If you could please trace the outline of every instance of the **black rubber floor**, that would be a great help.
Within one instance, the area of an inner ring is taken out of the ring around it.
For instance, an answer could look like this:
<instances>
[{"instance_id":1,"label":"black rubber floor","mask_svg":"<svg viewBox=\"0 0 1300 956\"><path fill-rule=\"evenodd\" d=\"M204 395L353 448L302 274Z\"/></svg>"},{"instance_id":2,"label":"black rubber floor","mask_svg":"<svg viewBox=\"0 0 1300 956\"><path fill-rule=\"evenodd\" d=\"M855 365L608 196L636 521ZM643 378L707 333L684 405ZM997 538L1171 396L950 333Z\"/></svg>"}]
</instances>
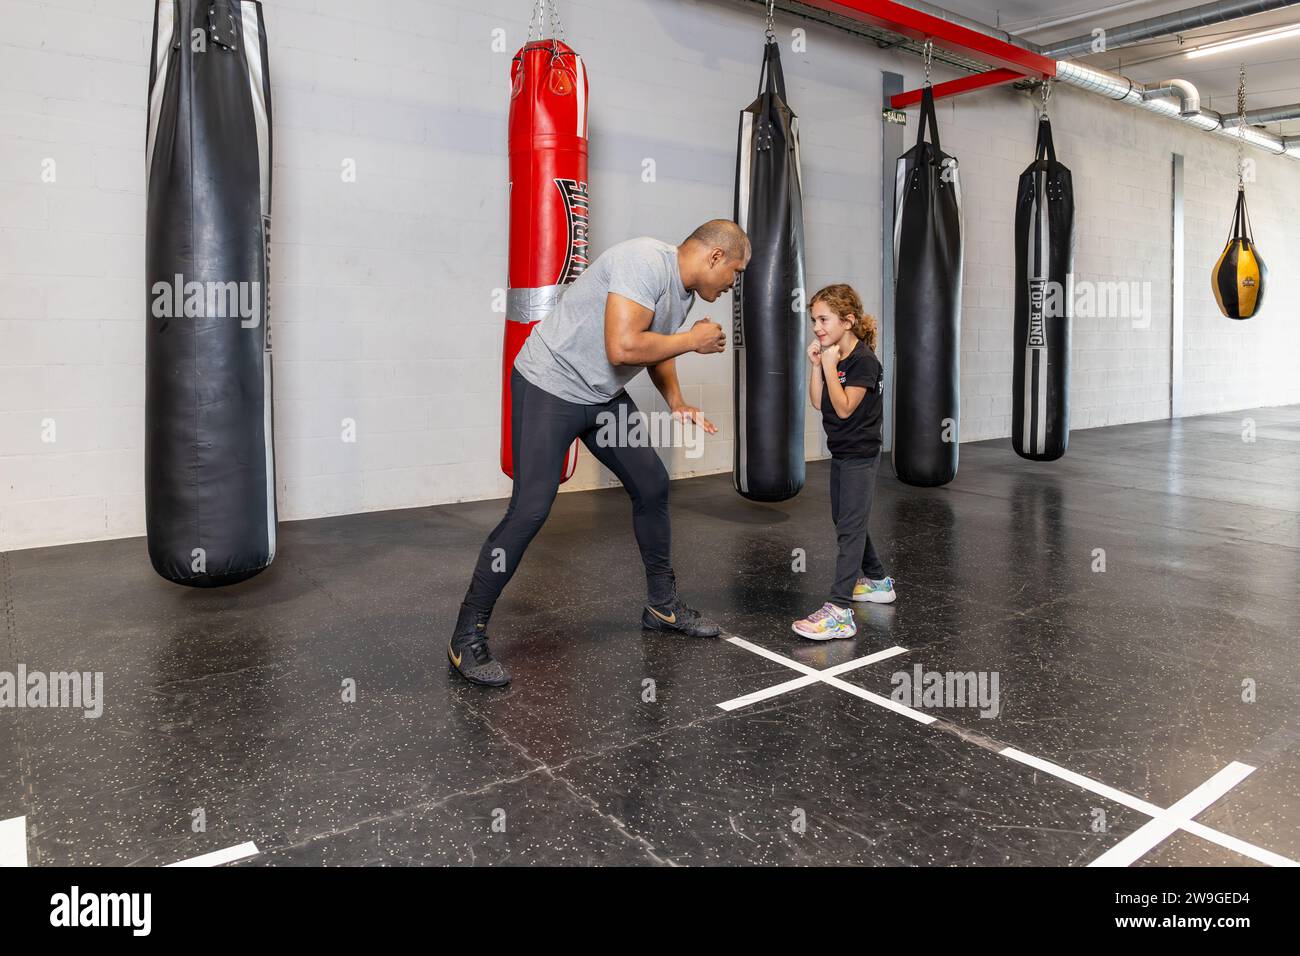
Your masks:
<instances>
[{"instance_id":1,"label":"black rubber floor","mask_svg":"<svg viewBox=\"0 0 1300 956\"><path fill-rule=\"evenodd\" d=\"M857 639L818 645L797 639L788 625L823 603L834 557L825 463L811 463L804 493L785 505L757 506L738 498L725 475L672 483L676 566L683 596L721 622L732 640L687 640L639 630L643 579L621 490L562 495L493 618L493 647L516 677L506 692L464 686L447 674L444 645L478 546L505 506L493 501L283 524L276 564L253 581L222 591L186 591L153 575L141 539L0 554L0 672L102 671L105 711L93 720L72 709L0 709L0 821L22 817L29 864L167 864L252 842L258 851L239 864L1089 864L1260 864L1300 858L1300 409L1290 407L1076 432L1065 460L1047 465L1019 461L1004 440L962 446L960 476L946 489L916 490L882 477L871 527L900 592L898 604L863 609ZM999 682L996 717L975 706L891 706L896 674L968 672ZM815 673L896 647L894 656L819 677ZM748 704L718 706L806 676L809 680Z\"/></svg>"}]
</instances>

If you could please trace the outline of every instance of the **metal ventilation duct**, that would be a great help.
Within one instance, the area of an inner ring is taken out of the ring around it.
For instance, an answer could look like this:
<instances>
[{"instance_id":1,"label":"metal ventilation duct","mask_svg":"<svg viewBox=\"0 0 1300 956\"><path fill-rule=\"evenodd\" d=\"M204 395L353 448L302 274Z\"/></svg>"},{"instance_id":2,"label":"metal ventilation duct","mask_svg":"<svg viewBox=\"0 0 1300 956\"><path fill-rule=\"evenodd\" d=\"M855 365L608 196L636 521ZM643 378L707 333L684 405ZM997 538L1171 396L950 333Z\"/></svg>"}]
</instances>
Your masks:
<instances>
[{"instance_id":1,"label":"metal ventilation duct","mask_svg":"<svg viewBox=\"0 0 1300 956\"><path fill-rule=\"evenodd\" d=\"M1296 5L1300 0L1217 0L1199 6L1114 27L1104 27L1105 50L1110 51L1139 43L1286 7ZM1039 51L1044 55L1060 59L1097 52L1092 48L1097 39L1090 33L1045 45Z\"/></svg>"},{"instance_id":2,"label":"metal ventilation duct","mask_svg":"<svg viewBox=\"0 0 1300 956\"><path fill-rule=\"evenodd\" d=\"M1269 132L1250 126L1233 128L1225 125L1225 117L1213 110L1203 109L1188 115L1181 114L1182 106L1170 100L1144 96L1148 88L1121 75L1094 68L1072 61L1059 61L1056 80L1062 84L1089 91L1144 110L1166 116L1202 130L1219 134L1274 153L1300 159L1300 146L1284 142L1282 138Z\"/></svg>"},{"instance_id":3,"label":"metal ventilation duct","mask_svg":"<svg viewBox=\"0 0 1300 956\"><path fill-rule=\"evenodd\" d=\"M1300 103L1246 111L1244 121L1246 125L1260 125L1271 122L1277 122L1291 119L1300 118ZM1235 114L1223 116L1223 122L1225 126L1236 126L1241 122L1240 118Z\"/></svg>"}]
</instances>

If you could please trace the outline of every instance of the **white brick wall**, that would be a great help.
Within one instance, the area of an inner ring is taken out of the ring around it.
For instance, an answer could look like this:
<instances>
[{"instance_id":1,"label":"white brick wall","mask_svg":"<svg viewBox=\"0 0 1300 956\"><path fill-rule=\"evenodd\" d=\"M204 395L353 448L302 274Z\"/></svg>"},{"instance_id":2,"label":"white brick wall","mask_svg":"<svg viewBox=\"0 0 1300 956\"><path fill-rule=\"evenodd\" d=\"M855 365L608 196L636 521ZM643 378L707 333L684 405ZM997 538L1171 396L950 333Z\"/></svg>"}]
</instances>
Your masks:
<instances>
[{"instance_id":1,"label":"white brick wall","mask_svg":"<svg viewBox=\"0 0 1300 956\"><path fill-rule=\"evenodd\" d=\"M506 283L507 167L504 142L509 58L524 39L526 4L515 0L266 0L275 127L273 304L276 327L276 430L281 515L289 519L506 495L510 487L497 465L502 315L491 312L492 291ZM0 0L0 343L0 550L143 533L143 166L151 0ZM1246 324L1221 319L1208 292L1208 270L1223 244L1233 200L1233 144L1069 90L1053 95L1058 151L1074 171L1079 204L1079 278L1149 282L1154 295L1150 328L1085 316L1076 321L1073 409L1076 429L1166 415L1169 378L1169 152L1187 156L1186 410L1190 413L1300 401L1300 324L1294 321L1300 247L1300 164L1260 155L1250 201L1261 248L1273 271L1266 314ZM763 33L756 9L713 0L565 0L567 38L585 58L591 77L593 237L597 249L644 233L675 241L704 219L731 213L737 111L754 96ZM880 308L879 110L881 69L917 78L918 63L815 25L790 21L808 31L807 53L782 53L802 132L809 285L849 280L872 310ZM1004 436L1010 433L1012 204L1016 177L1031 155L1035 110L1023 97L998 89L940 105L943 142L962 162L968 250L963 336L963 439ZM729 470L732 455L730 356L691 355L679 361L685 391L721 428L701 459L667 456L673 475ZM610 479L586 453L569 490L603 485ZM818 419L809 413L806 446L811 458L824 453ZM663 407L644 376L630 390L644 408ZM727 322L729 300L693 312ZM357 443L340 441L343 419L356 421ZM645 158L657 162L657 182L640 181ZM343 160L356 160L357 182L342 182ZM496 28L506 30L506 53L490 49ZM56 182L41 181L46 159L56 162Z\"/></svg>"}]
</instances>

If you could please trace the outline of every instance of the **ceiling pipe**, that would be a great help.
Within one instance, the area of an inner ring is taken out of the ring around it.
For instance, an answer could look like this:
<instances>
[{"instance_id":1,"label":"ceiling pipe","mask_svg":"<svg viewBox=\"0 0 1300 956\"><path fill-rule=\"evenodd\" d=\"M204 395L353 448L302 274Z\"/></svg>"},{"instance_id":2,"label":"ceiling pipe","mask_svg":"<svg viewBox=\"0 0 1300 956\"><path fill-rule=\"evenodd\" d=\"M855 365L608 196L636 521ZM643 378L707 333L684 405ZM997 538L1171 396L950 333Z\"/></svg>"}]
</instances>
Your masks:
<instances>
[{"instance_id":1,"label":"ceiling pipe","mask_svg":"<svg viewBox=\"0 0 1300 956\"><path fill-rule=\"evenodd\" d=\"M1117 74L1087 66L1077 61L1058 59L1056 81L1065 85L1087 90L1178 121L1204 131L1222 135L1274 154L1300 160L1300 143L1283 141L1280 136L1250 125L1243 128L1225 126L1225 117L1215 111L1201 108L1199 94L1194 85L1184 80L1170 80L1148 87ZM1296 4L1299 0L1222 0L1177 13L1107 30L1108 40L1120 31L1130 38L1146 32L1150 38ZM905 5L1045 55L1054 55L1051 48L1043 48L1021 38L917 0L898 0ZM1157 20L1161 22L1163 32L1151 33ZM1165 97L1177 96L1177 104Z\"/></svg>"},{"instance_id":2,"label":"ceiling pipe","mask_svg":"<svg viewBox=\"0 0 1300 956\"><path fill-rule=\"evenodd\" d=\"M1110 5L1106 7L1029 24L1009 31L1014 35L1020 36L1025 34L1047 30L1103 15L1112 13L1135 6L1141 6L1150 2L1150 0L1124 0L1124 2ZM1022 22L1023 19L1012 23Z\"/></svg>"},{"instance_id":3,"label":"ceiling pipe","mask_svg":"<svg viewBox=\"0 0 1300 956\"><path fill-rule=\"evenodd\" d=\"M1157 97L1173 95L1180 101L1180 116L1184 118L1193 116L1199 113L1201 109L1199 93L1195 86L1188 81L1180 79L1169 79L1158 84L1144 86L1141 91L1142 98L1147 100Z\"/></svg>"},{"instance_id":4,"label":"ceiling pipe","mask_svg":"<svg viewBox=\"0 0 1300 956\"><path fill-rule=\"evenodd\" d=\"M1104 50L1093 49L1099 38L1090 33L1043 45L1039 52L1057 59L1110 51L1204 27L1296 5L1300 0L1216 0L1192 8L1113 27L1103 27Z\"/></svg>"},{"instance_id":5,"label":"ceiling pipe","mask_svg":"<svg viewBox=\"0 0 1300 956\"><path fill-rule=\"evenodd\" d=\"M1194 112L1184 112L1188 101L1183 97L1176 103L1159 95L1143 97L1148 88L1126 77L1070 60L1058 60L1056 82L1089 91L1215 134L1226 136L1277 155L1300 159L1300 137L1282 137L1254 126L1238 127L1225 125L1225 117L1215 111L1202 108ZM1046 54L1046 50L1029 41L919 0L896 0L904 5L1031 51ZM1252 0L1250 4L1232 3L1209 4L1169 16L1178 22L1167 30L1191 29L1182 17L1186 15L1207 15L1204 11L1210 7L1221 9L1253 7L1252 13L1292 5L1300 0ZM777 0L778 6L792 11L815 9L795 0ZM1173 81L1166 81L1169 95L1180 95ZM1194 87L1185 81L1177 81L1193 91ZM1250 13L1238 12L1233 16L1244 16Z\"/></svg>"},{"instance_id":6,"label":"ceiling pipe","mask_svg":"<svg viewBox=\"0 0 1300 956\"><path fill-rule=\"evenodd\" d=\"M1300 137L1283 138L1267 131L1250 126L1232 128L1225 125L1225 117L1213 110L1203 109L1194 114L1186 115L1182 113L1183 106L1162 98L1144 96L1148 88L1121 75L1098 69L1073 61L1058 60L1056 82L1090 92L1154 113L1178 120L1195 128L1227 137L1275 154L1300 160Z\"/></svg>"},{"instance_id":7,"label":"ceiling pipe","mask_svg":"<svg viewBox=\"0 0 1300 956\"><path fill-rule=\"evenodd\" d=\"M1276 107L1262 108L1246 111L1244 121L1246 125L1260 125L1268 123L1300 118L1300 102ZM1223 116L1223 125L1230 127L1239 125L1242 121L1238 114L1228 114Z\"/></svg>"}]
</instances>

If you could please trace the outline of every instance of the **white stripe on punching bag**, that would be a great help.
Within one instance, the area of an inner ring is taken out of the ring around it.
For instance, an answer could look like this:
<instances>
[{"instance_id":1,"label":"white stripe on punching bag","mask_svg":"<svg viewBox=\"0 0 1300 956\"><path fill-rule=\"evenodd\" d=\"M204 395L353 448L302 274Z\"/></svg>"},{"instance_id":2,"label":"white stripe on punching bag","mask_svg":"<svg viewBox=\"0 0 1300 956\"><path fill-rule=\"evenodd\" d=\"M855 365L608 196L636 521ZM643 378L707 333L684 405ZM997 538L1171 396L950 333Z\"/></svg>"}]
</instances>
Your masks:
<instances>
[{"instance_id":1,"label":"white stripe on punching bag","mask_svg":"<svg viewBox=\"0 0 1300 956\"><path fill-rule=\"evenodd\" d=\"M256 129L260 179L260 196L263 230L262 240L263 256L263 333L267 338L267 347L263 354L263 406L265 499L268 563L275 557L277 542L276 515L276 492L273 435L273 364L270 352L270 317L265 306L269 301L270 271L266 255L270 237L266 234L271 213L271 170L269 108L266 78L266 67L262 55L262 28L259 4L244 1L240 5L244 52L247 68Z\"/></svg>"},{"instance_id":2,"label":"white stripe on punching bag","mask_svg":"<svg viewBox=\"0 0 1300 956\"><path fill-rule=\"evenodd\" d=\"M747 379L746 362L742 354L744 338L743 329L743 295L733 302L733 310L737 318L733 320L733 327L738 321L740 334L737 338L733 332L733 347L738 355L735 363L737 378L737 425L735 438L737 451L737 465L734 484L741 493L748 492L747 463ZM754 115L748 112L742 113L739 147L738 191L737 214L739 227L747 233L751 196L751 181Z\"/></svg>"},{"instance_id":3,"label":"white stripe on punching bag","mask_svg":"<svg viewBox=\"0 0 1300 956\"><path fill-rule=\"evenodd\" d=\"M277 510L274 450L273 409L273 361L270 349L270 333L269 324L265 324L263 330L267 344L263 352L263 426L264 434L265 498L267 545L267 564L275 558L277 544ZM263 301L264 305L264 323L269 323L269 262L264 269ZM265 232L270 217L263 217L263 250L267 250L269 239Z\"/></svg>"},{"instance_id":4,"label":"white stripe on punching bag","mask_svg":"<svg viewBox=\"0 0 1300 956\"><path fill-rule=\"evenodd\" d=\"M894 272L896 277L897 273L902 224L902 212L904 205L907 181L906 160L901 157L896 164L894 235L893 240L893 248Z\"/></svg>"},{"instance_id":5,"label":"white stripe on punching bag","mask_svg":"<svg viewBox=\"0 0 1300 956\"><path fill-rule=\"evenodd\" d=\"M898 271L899 251L901 239L902 217L907 179L905 159L901 157L896 161L893 242L893 274L896 286ZM898 407L897 389L898 377L896 373L892 378L890 408L892 416L890 426L891 433L894 437L891 452L891 462L898 449L897 413ZM890 342L893 346L895 366L897 361L897 342Z\"/></svg>"},{"instance_id":6,"label":"white stripe on punching bag","mask_svg":"<svg viewBox=\"0 0 1300 956\"><path fill-rule=\"evenodd\" d=\"M1022 410L1021 439L1026 451L1031 454L1036 453L1033 425L1033 374L1035 363L1034 332L1034 286L1037 273L1036 248L1034 231L1037 227L1037 219L1031 216L1025 248L1027 289L1018 290L1018 294L1027 296L1026 306L1027 322L1025 349L1023 357L1024 379L1022 394ZM1037 179L1034 195L1037 199Z\"/></svg>"},{"instance_id":7,"label":"white stripe on punching bag","mask_svg":"<svg viewBox=\"0 0 1300 956\"><path fill-rule=\"evenodd\" d=\"M956 281L954 285L958 299L958 307L956 311L956 325L955 332L960 342L961 324L960 296L964 283L964 275L965 225L960 173L959 166L955 158L950 158L949 173L956 206L958 229L958 259L956 265ZM956 398L960 406L960 388L958 388ZM960 361L960 348L958 348L958 358ZM957 412L959 417L959 406Z\"/></svg>"},{"instance_id":8,"label":"white stripe on punching bag","mask_svg":"<svg viewBox=\"0 0 1300 956\"><path fill-rule=\"evenodd\" d=\"M270 216L270 194L271 172L269 112L267 99L265 77L265 65L262 61L260 11L256 3L243 2L241 8L245 59L248 65L248 75L258 144L262 216Z\"/></svg>"},{"instance_id":9,"label":"white stripe on punching bag","mask_svg":"<svg viewBox=\"0 0 1300 956\"><path fill-rule=\"evenodd\" d=\"M1036 343L1036 329L1042 328L1044 317L1041 311L1035 312L1035 290L1045 296L1046 291L1042 286L1044 249L1042 232L1045 225L1042 189L1043 181L1041 172L1035 172L1034 206L1027 237L1026 257L1028 288L1020 292L1028 297L1027 305L1028 323L1024 358L1023 415L1021 433L1025 449L1029 454L1039 454L1042 450L1038 430L1035 426L1035 412L1038 422L1042 423L1042 410L1039 406L1037 383L1046 379L1041 345Z\"/></svg>"},{"instance_id":10,"label":"white stripe on punching bag","mask_svg":"<svg viewBox=\"0 0 1300 956\"><path fill-rule=\"evenodd\" d=\"M1040 255L1038 274L1044 285L1042 324L1043 338L1037 377L1038 425L1036 439L1039 454L1046 452L1047 387L1050 358L1048 335L1048 305L1050 301L1050 290L1047 285L1050 275L1050 230L1047 188L1047 176L1044 172L1040 181L1039 201Z\"/></svg>"},{"instance_id":11,"label":"white stripe on punching bag","mask_svg":"<svg viewBox=\"0 0 1300 956\"><path fill-rule=\"evenodd\" d=\"M739 181L738 224L743 231L748 229L750 193L751 159L753 132L753 114L746 112L742 114L742 125L740 139L740 162L738 174Z\"/></svg>"},{"instance_id":12,"label":"white stripe on punching bag","mask_svg":"<svg viewBox=\"0 0 1300 956\"><path fill-rule=\"evenodd\" d=\"M1026 243L1026 268L1028 287L1019 293L1027 296L1027 323L1025 349L1023 360L1024 368L1023 401L1021 436L1026 451L1031 454L1036 453L1033 423L1033 405L1034 401L1033 374L1035 364L1034 329L1034 288L1037 271L1035 232L1038 218L1031 216ZM1037 200L1037 179L1034 196Z\"/></svg>"},{"instance_id":13,"label":"white stripe on punching bag","mask_svg":"<svg viewBox=\"0 0 1300 956\"><path fill-rule=\"evenodd\" d=\"M791 120L791 134L793 141L795 168L800 198L802 196L803 188L801 167L802 169L797 117L792 115Z\"/></svg>"},{"instance_id":14,"label":"white stripe on punching bag","mask_svg":"<svg viewBox=\"0 0 1300 956\"><path fill-rule=\"evenodd\" d=\"M170 67L175 15L174 0L160 0L156 8L157 18L155 37L155 74L149 97L149 110L146 155L146 197L148 194L148 185L152 170L154 150L162 102L167 82L167 74Z\"/></svg>"},{"instance_id":15,"label":"white stripe on punching bag","mask_svg":"<svg viewBox=\"0 0 1300 956\"><path fill-rule=\"evenodd\" d=\"M577 136L585 138L587 135L587 77L585 71L585 66L581 58L575 54L574 58L577 78Z\"/></svg>"}]
</instances>

